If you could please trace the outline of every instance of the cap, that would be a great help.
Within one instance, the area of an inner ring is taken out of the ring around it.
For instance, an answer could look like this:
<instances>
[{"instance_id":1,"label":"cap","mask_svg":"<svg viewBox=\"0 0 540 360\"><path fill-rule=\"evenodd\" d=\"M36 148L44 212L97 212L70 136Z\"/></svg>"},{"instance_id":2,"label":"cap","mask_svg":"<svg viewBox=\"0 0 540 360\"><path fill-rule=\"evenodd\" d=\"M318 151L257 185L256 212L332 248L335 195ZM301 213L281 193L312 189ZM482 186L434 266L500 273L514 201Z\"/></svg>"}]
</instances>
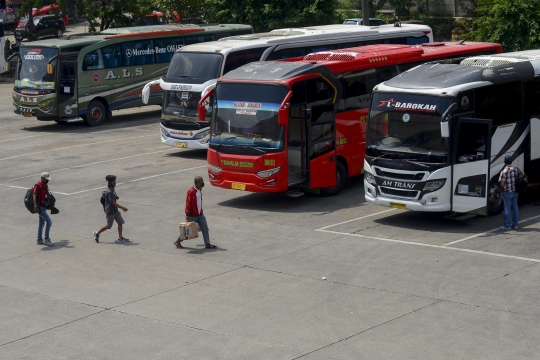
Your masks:
<instances>
[{"instance_id":1,"label":"cap","mask_svg":"<svg viewBox=\"0 0 540 360\"><path fill-rule=\"evenodd\" d=\"M44 172L41 174L41 178L46 178L44 179L50 180L51 178L48 172Z\"/></svg>"},{"instance_id":2,"label":"cap","mask_svg":"<svg viewBox=\"0 0 540 360\"><path fill-rule=\"evenodd\" d=\"M511 164L513 160L511 155L506 155L504 159L504 163L507 164Z\"/></svg>"},{"instance_id":3,"label":"cap","mask_svg":"<svg viewBox=\"0 0 540 360\"><path fill-rule=\"evenodd\" d=\"M116 180L116 176L114 175L108 175L105 177L106 181L112 181Z\"/></svg>"}]
</instances>

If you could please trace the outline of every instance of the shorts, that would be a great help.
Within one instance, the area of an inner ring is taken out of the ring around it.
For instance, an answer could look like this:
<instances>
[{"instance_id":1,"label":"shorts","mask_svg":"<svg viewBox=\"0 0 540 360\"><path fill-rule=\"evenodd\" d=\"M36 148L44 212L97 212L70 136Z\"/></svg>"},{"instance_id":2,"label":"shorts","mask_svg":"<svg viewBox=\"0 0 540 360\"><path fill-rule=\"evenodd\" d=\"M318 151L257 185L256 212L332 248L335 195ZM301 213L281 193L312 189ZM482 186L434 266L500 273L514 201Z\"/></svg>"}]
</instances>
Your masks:
<instances>
[{"instance_id":1,"label":"shorts","mask_svg":"<svg viewBox=\"0 0 540 360\"><path fill-rule=\"evenodd\" d=\"M119 211L117 213L109 215L106 215L106 218L107 222L106 227L107 229L111 229L112 226L114 221L116 220L117 224L120 225L124 224L125 222L122 217Z\"/></svg>"}]
</instances>

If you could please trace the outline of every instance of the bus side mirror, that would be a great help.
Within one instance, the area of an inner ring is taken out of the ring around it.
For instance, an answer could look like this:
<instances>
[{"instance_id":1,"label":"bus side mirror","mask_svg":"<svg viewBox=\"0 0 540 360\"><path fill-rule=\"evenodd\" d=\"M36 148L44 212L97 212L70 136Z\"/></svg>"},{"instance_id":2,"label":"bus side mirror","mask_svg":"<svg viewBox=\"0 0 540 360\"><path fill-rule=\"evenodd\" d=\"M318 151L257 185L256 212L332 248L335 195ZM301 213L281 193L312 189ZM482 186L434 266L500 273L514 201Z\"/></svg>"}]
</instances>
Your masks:
<instances>
[{"instance_id":1,"label":"bus side mirror","mask_svg":"<svg viewBox=\"0 0 540 360\"><path fill-rule=\"evenodd\" d=\"M449 123L447 120L446 122L442 122L440 123L441 127L441 137L446 138L447 138L450 136L449 127Z\"/></svg>"},{"instance_id":2,"label":"bus side mirror","mask_svg":"<svg viewBox=\"0 0 540 360\"><path fill-rule=\"evenodd\" d=\"M278 111L278 125L283 126L287 125L289 115L290 99L292 96L292 91L289 91L287 95L281 105Z\"/></svg>"},{"instance_id":3,"label":"bus side mirror","mask_svg":"<svg viewBox=\"0 0 540 360\"><path fill-rule=\"evenodd\" d=\"M198 103L198 117L200 121L206 121L205 106L204 104L209 97L213 95L215 91L215 87L210 88L212 89L207 89L202 93L206 92L206 94L202 96L199 102Z\"/></svg>"},{"instance_id":4,"label":"bus side mirror","mask_svg":"<svg viewBox=\"0 0 540 360\"><path fill-rule=\"evenodd\" d=\"M142 98L142 102L145 104L148 104L149 98L151 91L151 87L155 86L159 84L159 80L155 80L148 83L144 86L141 94Z\"/></svg>"}]
</instances>

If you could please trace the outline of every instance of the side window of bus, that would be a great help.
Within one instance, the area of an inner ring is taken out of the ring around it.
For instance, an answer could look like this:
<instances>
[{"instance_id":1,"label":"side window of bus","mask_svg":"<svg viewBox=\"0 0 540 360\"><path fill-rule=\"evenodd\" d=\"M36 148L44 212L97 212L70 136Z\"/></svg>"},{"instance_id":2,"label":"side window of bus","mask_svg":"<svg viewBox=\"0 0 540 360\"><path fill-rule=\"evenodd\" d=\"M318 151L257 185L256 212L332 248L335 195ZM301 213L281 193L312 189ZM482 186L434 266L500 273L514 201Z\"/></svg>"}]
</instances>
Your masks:
<instances>
[{"instance_id":1,"label":"side window of bus","mask_svg":"<svg viewBox=\"0 0 540 360\"><path fill-rule=\"evenodd\" d=\"M522 120L522 95L520 82L508 83L483 87L474 90L475 110L475 117L481 119L493 119L493 131L498 126Z\"/></svg>"},{"instance_id":2,"label":"side window of bus","mask_svg":"<svg viewBox=\"0 0 540 360\"><path fill-rule=\"evenodd\" d=\"M524 81L523 86L524 84L524 91L525 109L527 118L533 117L538 117L540 114L540 101L537 100L540 99L540 79L537 78L532 80Z\"/></svg>"},{"instance_id":3,"label":"side window of bus","mask_svg":"<svg viewBox=\"0 0 540 360\"><path fill-rule=\"evenodd\" d=\"M123 66L130 66L150 64L154 63L154 49L152 40L138 40L136 41L129 42L122 44L122 50Z\"/></svg>"},{"instance_id":4,"label":"side window of bus","mask_svg":"<svg viewBox=\"0 0 540 360\"><path fill-rule=\"evenodd\" d=\"M306 52L309 54L309 53L313 53L331 50L335 50L337 45L331 44L327 45L323 45L308 47Z\"/></svg>"},{"instance_id":5,"label":"side window of bus","mask_svg":"<svg viewBox=\"0 0 540 360\"><path fill-rule=\"evenodd\" d=\"M218 40L222 38L231 36L231 33L227 32L223 32L225 33L218 33L214 34L214 39L212 40Z\"/></svg>"},{"instance_id":6,"label":"side window of bus","mask_svg":"<svg viewBox=\"0 0 540 360\"><path fill-rule=\"evenodd\" d=\"M356 47L363 46L366 44L363 42L348 42L350 43L345 43L337 44L337 49L342 49Z\"/></svg>"},{"instance_id":7,"label":"side window of bus","mask_svg":"<svg viewBox=\"0 0 540 360\"><path fill-rule=\"evenodd\" d=\"M335 94L334 88L327 82L321 77L310 79L305 81L306 85L306 100L309 109L312 105L330 104L333 102Z\"/></svg>"},{"instance_id":8,"label":"side window of bus","mask_svg":"<svg viewBox=\"0 0 540 360\"><path fill-rule=\"evenodd\" d=\"M416 45L425 43L429 42L429 38L427 36L424 36L420 37L407 37L407 45Z\"/></svg>"},{"instance_id":9,"label":"side window of bus","mask_svg":"<svg viewBox=\"0 0 540 360\"><path fill-rule=\"evenodd\" d=\"M183 38L168 38L166 39L158 39L154 40L154 44L156 51L156 63L169 63L171 60L175 52L183 46Z\"/></svg>"},{"instance_id":10,"label":"side window of bus","mask_svg":"<svg viewBox=\"0 0 540 360\"><path fill-rule=\"evenodd\" d=\"M104 68L112 68L122 66L120 49L120 45L113 45L101 49L101 56L102 54Z\"/></svg>"},{"instance_id":11,"label":"side window of bus","mask_svg":"<svg viewBox=\"0 0 540 360\"><path fill-rule=\"evenodd\" d=\"M371 96L371 92L374 86L392 78L398 74L397 66L393 65L391 66L381 67L369 69L358 72L348 74L344 76L342 81L343 85L343 94L339 108L342 111L369 107Z\"/></svg>"},{"instance_id":12,"label":"side window of bus","mask_svg":"<svg viewBox=\"0 0 540 360\"><path fill-rule=\"evenodd\" d=\"M101 50L95 50L85 55L82 67L83 71L102 69L104 68L103 60L101 54Z\"/></svg>"},{"instance_id":13,"label":"side window of bus","mask_svg":"<svg viewBox=\"0 0 540 360\"><path fill-rule=\"evenodd\" d=\"M229 53L226 59L223 74L225 74L239 67L247 64L252 62L259 61L262 55L267 48L263 47L264 48L259 48L237 51Z\"/></svg>"},{"instance_id":14,"label":"side window of bus","mask_svg":"<svg viewBox=\"0 0 540 360\"><path fill-rule=\"evenodd\" d=\"M211 41L215 40L214 37L214 35L208 34L204 35L199 35L189 36L185 37L185 45L196 44L198 43Z\"/></svg>"},{"instance_id":15,"label":"side window of bus","mask_svg":"<svg viewBox=\"0 0 540 360\"><path fill-rule=\"evenodd\" d=\"M307 55L307 49L302 47L303 48L300 48L282 49L271 53L266 60L279 60L298 57L302 57L306 55Z\"/></svg>"}]
</instances>

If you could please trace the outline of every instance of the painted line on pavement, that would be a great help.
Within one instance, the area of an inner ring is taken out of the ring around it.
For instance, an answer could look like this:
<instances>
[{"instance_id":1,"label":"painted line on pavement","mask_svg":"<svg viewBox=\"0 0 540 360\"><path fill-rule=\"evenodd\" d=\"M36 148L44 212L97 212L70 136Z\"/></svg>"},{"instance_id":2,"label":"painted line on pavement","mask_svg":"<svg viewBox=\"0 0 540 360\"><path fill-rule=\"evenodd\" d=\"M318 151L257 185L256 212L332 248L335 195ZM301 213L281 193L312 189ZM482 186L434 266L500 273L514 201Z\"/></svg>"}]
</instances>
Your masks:
<instances>
[{"instance_id":1,"label":"painted line on pavement","mask_svg":"<svg viewBox=\"0 0 540 360\"><path fill-rule=\"evenodd\" d=\"M114 161L123 160L131 158L149 155L159 153L170 151L175 149L167 149L153 152L145 153L134 155L106 160L83 164L65 168L54 170L49 171L49 173L53 173L63 171L80 168L82 167L100 164ZM39 174L35 174L19 177L6 180L8 182L32 177L40 175L42 173L37 173Z\"/></svg>"},{"instance_id":2,"label":"painted line on pavement","mask_svg":"<svg viewBox=\"0 0 540 360\"><path fill-rule=\"evenodd\" d=\"M375 213L361 217L346 221L323 227L316 230L323 230L340 225L351 222L359 220L373 216L388 212L396 210L394 209L388 209L390 210L386 210Z\"/></svg>"},{"instance_id":3,"label":"painted line on pavement","mask_svg":"<svg viewBox=\"0 0 540 360\"><path fill-rule=\"evenodd\" d=\"M485 232L469 236L462 239L456 240L445 244L442 246L448 246L456 244L465 241L481 236L490 234L499 231L503 231L498 228L497 228ZM526 219L520 220L519 223L521 226L521 223L540 218L540 214Z\"/></svg>"},{"instance_id":4,"label":"painted line on pavement","mask_svg":"<svg viewBox=\"0 0 540 360\"><path fill-rule=\"evenodd\" d=\"M0 184L2 186L3 186L7 187L12 188L27 190L31 188L29 187L23 187L11 185L4 184ZM53 193L58 194L65 195L69 195L69 194L56 191Z\"/></svg>"},{"instance_id":5,"label":"painted line on pavement","mask_svg":"<svg viewBox=\"0 0 540 360\"><path fill-rule=\"evenodd\" d=\"M105 141L83 144L67 147L53 149L30 153L18 155L0 159L0 161L8 160L16 158L45 153L46 152L50 152L69 149L86 146L101 144L115 142L120 142L122 141L146 137L155 136L155 134L147 134L149 135L145 135L127 138L107 140Z\"/></svg>"},{"instance_id":6,"label":"painted line on pavement","mask_svg":"<svg viewBox=\"0 0 540 360\"><path fill-rule=\"evenodd\" d=\"M29 136L18 138L4 140L0 140L0 143L8 142L13 141L25 139L37 137L44 136L42 135L32 135L34 136Z\"/></svg>"},{"instance_id":7,"label":"painted line on pavement","mask_svg":"<svg viewBox=\"0 0 540 360\"><path fill-rule=\"evenodd\" d=\"M471 253L490 256L519 260L540 263L540 259L535 259L502 254L461 248L450 247L443 245L437 245L421 243L378 237L357 234L353 234L333 231L327 230L322 230L318 229L314 231L317 231L347 236L351 236L363 238L373 240L391 242L412 245L434 248L454 251L458 251Z\"/></svg>"}]
</instances>

